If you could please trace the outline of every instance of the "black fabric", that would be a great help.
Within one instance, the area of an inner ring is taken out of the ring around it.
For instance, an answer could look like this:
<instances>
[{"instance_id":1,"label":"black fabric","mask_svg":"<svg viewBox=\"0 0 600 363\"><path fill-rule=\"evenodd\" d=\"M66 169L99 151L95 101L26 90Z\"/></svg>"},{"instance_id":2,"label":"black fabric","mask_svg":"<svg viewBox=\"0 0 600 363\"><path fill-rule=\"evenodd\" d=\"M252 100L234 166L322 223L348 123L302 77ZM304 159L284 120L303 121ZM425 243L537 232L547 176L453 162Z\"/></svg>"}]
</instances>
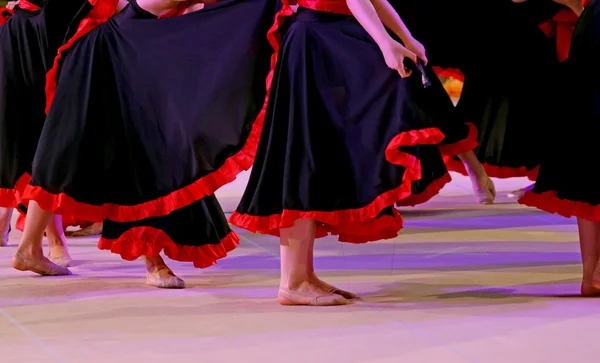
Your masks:
<instances>
[{"instance_id":1,"label":"black fabric","mask_svg":"<svg viewBox=\"0 0 600 363\"><path fill-rule=\"evenodd\" d=\"M600 1L593 0L586 8L580 18L573 37L569 58L561 87L564 107L558 115L561 127L553 130L550 142L549 154L542 164L533 193L554 192L558 198L574 202L581 202L594 206L600 205L600 194L597 181L598 176L596 163L598 152L597 137L600 133L600 58ZM576 215L583 210L572 210Z\"/></svg>"},{"instance_id":2,"label":"black fabric","mask_svg":"<svg viewBox=\"0 0 600 363\"><path fill-rule=\"evenodd\" d=\"M62 62L57 90L40 142L34 163L33 184L53 193L64 193L80 202L95 205L110 203L121 205L135 205L159 198L187 186L222 166L227 159L241 149L264 102L270 53L265 34L273 19L274 2L265 0L228 0L201 11L170 19L131 19L130 11L140 11L130 5L123 13L97 28L70 48Z\"/></svg>"},{"instance_id":3,"label":"black fabric","mask_svg":"<svg viewBox=\"0 0 600 363\"><path fill-rule=\"evenodd\" d=\"M26 173L31 173L31 165L45 118L45 74L52 66L54 57L77 13L81 11L85 0L52 0L47 3L38 0L32 3L43 6L41 11L29 12L16 7L14 15L0 29L0 188L12 189L18 179Z\"/></svg>"}]
</instances>

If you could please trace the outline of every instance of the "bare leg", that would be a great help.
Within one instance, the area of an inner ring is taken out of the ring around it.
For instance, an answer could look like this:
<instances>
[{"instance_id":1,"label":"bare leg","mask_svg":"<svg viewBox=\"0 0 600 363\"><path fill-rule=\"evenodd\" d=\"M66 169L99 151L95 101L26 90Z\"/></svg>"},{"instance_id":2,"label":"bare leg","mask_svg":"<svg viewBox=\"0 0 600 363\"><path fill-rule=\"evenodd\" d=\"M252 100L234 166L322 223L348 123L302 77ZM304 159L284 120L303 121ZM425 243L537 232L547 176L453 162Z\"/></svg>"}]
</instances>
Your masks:
<instances>
[{"instance_id":1,"label":"bare leg","mask_svg":"<svg viewBox=\"0 0 600 363\"><path fill-rule=\"evenodd\" d=\"M13 210L12 208L0 208L0 247L7 246L9 241L9 236L11 221Z\"/></svg>"},{"instance_id":2,"label":"bare leg","mask_svg":"<svg viewBox=\"0 0 600 363\"><path fill-rule=\"evenodd\" d=\"M155 257L141 256L146 265L147 273L147 284L154 287L163 288L178 289L185 288L185 282L174 274L170 268L166 264L160 255Z\"/></svg>"},{"instance_id":3,"label":"bare leg","mask_svg":"<svg viewBox=\"0 0 600 363\"><path fill-rule=\"evenodd\" d=\"M315 221L311 219L305 220L298 220L293 227L280 230L281 270L281 278L278 299L279 303L283 305L306 305L321 306L344 305L349 304L349 301L341 295L333 294L326 288L322 287L320 283L316 283L312 255L316 225Z\"/></svg>"},{"instance_id":4,"label":"bare leg","mask_svg":"<svg viewBox=\"0 0 600 363\"><path fill-rule=\"evenodd\" d=\"M477 199L480 204L493 204L496 195L496 192L494 184L487 174L483 166L472 150L458 155L465 167L471 180L474 192Z\"/></svg>"},{"instance_id":5,"label":"bare leg","mask_svg":"<svg viewBox=\"0 0 600 363\"><path fill-rule=\"evenodd\" d=\"M52 213L42 210L35 201L29 201L28 213L21 242L12 260L12 266L16 269L22 271L31 271L43 275L69 275L70 271L66 268L57 265L44 257L42 247L42 241L44 232L53 215Z\"/></svg>"},{"instance_id":6,"label":"bare leg","mask_svg":"<svg viewBox=\"0 0 600 363\"><path fill-rule=\"evenodd\" d=\"M58 215L53 215L48 224L46 231L50 251L48 257L53 262L60 266L68 267L72 261L72 259L68 251L67 241L65 235L62 222L62 216Z\"/></svg>"},{"instance_id":7,"label":"bare leg","mask_svg":"<svg viewBox=\"0 0 600 363\"><path fill-rule=\"evenodd\" d=\"M599 264L600 254L600 223L588 221L578 217L578 225L580 242L583 268L583 278L581 292L583 296L600 296L600 274L595 277L595 272Z\"/></svg>"}]
</instances>

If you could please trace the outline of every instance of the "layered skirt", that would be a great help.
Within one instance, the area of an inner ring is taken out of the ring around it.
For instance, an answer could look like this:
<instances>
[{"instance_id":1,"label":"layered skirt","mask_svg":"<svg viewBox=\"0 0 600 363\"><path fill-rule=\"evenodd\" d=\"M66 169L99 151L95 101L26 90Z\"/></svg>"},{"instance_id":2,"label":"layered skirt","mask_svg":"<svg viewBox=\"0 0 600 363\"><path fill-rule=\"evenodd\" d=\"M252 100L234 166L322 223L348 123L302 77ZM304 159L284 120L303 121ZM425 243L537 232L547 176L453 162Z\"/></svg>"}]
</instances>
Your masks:
<instances>
[{"instance_id":1,"label":"layered skirt","mask_svg":"<svg viewBox=\"0 0 600 363\"><path fill-rule=\"evenodd\" d=\"M598 66L600 62L600 1L593 0L585 9L578 22L572 41L564 82L561 88L563 97L562 112L557 111L557 119L550 139L546 140L551 146L541 165L539 176L533 189L525 193L519 202L552 213L556 213L566 217L577 217L600 223L600 193L596 179L598 150L596 149L597 137L600 133L600 70Z\"/></svg>"},{"instance_id":2,"label":"layered skirt","mask_svg":"<svg viewBox=\"0 0 600 363\"><path fill-rule=\"evenodd\" d=\"M550 105L557 101L557 94L555 77L560 71L554 39L549 38L538 25L560 8L551 2L531 1L521 4L492 1L477 7L477 19L468 19L469 29L462 32L464 36L459 47L467 57L456 64L464 73L464 85L457 109L463 120L473 122L479 133L479 146L474 150L489 176L498 178L525 177L535 180L545 150L543 145L549 121L553 116ZM463 164L455 158L447 158L448 165L451 170L466 174Z\"/></svg>"},{"instance_id":3,"label":"layered skirt","mask_svg":"<svg viewBox=\"0 0 600 363\"><path fill-rule=\"evenodd\" d=\"M413 205L425 202L437 193L450 179L441 154L452 155L476 147L474 128L458 120L451 102L430 67L425 71L433 86L425 88L419 73L405 79L386 66L380 50L369 35L353 17L299 8L296 14L284 8L269 35L278 53L267 111L257 157L247 188L240 204L229 221L236 226L255 232L278 235L280 228L290 228L297 219L313 218L318 222L317 237L336 233L341 241L359 243L395 237L402 226L402 218L393 205Z\"/></svg>"},{"instance_id":4,"label":"layered skirt","mask_svg":"<svg viewBox=\"0 0 600 363\"><path fill-rule=\"evenodd\" d=\"M54 96L35 156L32 179L24 192L23 200L36 200L43 209L61 214L67 213L86 220L105 223L99 247L119 254L129 260L145 255L154 256L163 251L172 259L193 262L196 267L209 267L237 246L239 239L231 230L214 195L215 191L252 165L264 116L262 111L266 94L265 80L268 74L271 51L265 36L274 16L275 2L268 0L226 0L200 11L172 18L156 19L132 3L118 16L78 37L68 49L63 49Z\"/></svg>"}]
</instances>

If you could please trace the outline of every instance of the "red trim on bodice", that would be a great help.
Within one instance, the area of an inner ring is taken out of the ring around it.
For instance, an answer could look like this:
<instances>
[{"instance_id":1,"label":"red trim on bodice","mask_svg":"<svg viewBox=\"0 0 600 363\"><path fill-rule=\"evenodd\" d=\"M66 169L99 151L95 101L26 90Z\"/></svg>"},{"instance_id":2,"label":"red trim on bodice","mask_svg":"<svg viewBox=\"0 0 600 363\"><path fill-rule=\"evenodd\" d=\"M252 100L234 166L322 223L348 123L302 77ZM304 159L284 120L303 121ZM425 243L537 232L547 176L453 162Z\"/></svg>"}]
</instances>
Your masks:
<instances>
[{"instance_id":1,"label":"red trim on bodice","mask_svg":"<svg viewBox=\"0 0 600 363\"><path fill-rule=\"evenodd\" d=\"M346 0L298 0L297 4L301 7L317 11L348 15L353 15L347 5ZM289 2L287 0L283 0L283 3L289 6Z\"/></svg>"},{"instance_id":2,"label":"red trim on bodice","mask_svg":"<svg viewBox=\"0 0 600 363\"><path fill-rule=\"evenodd\" d=\"M540 24L539 27L544 33L544 34L550 38L556 38L556 43L557 53L560 63L568 60L571 41L578 19L577 15L571 10L566 8L561 10L554 16L550 19ZM590 0L582 0L582 5L585 7L592 1Z\"/></svg>"},{"instance_id":3,"label":"red trim on bodice","mask_svg":"<svg viewBox=\"0 0 600 363\"><path fill-rule=\"evenodd\" d=\"M30 2L26 0L20 0L18 4L18 6L20 9L33 12L41 10L40 6L37 5Z\"/></svg>"}]
</instances>

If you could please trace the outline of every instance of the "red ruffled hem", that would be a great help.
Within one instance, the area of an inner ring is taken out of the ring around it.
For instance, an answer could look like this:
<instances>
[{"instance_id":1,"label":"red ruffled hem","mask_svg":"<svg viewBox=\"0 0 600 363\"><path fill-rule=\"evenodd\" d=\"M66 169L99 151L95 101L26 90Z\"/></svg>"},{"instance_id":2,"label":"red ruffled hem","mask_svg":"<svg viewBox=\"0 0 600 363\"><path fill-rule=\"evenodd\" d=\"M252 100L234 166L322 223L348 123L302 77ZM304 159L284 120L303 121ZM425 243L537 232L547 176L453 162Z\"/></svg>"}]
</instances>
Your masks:
<instances>
[{"instance_id":1,"label":"red ruffled hem","mask_svg":"<svg viewBox=\"0 0 600 363\"><path fill-rule=\"evenodd\" d=\"M268 216L255 216L234 212L230 218L230 223L251 232L279 236L280 229L292 227L297 220L314 219L317 223L315 238L321 238L331 235L337 235L340 242L357 243L364 243L397 237L398 233L403 227L403 220L399 212L393 210L394 216L383 216L378 218L360 219L349 217L350 212L367 213L366 209L350 210L327 212L305 212L290 210L285 210L280 214Z\"/></svg>"},{"instance_id":2,"label":"red ruffled hem","mask_svg":"<svg viewBox=\"0 0 600 363\"><path fill-rule=\"evenodd\" d=\"M21 176L17 181L15 185L12 189L4 188L0 188L0 207L9 208L17 208L22 201L22 196L28 185L31 179L30 175L26 173Z\"/></svg>"},{"instance_id":3,"label":"red ruffled hem","mask_svg":"<svg viewBox=\"0 0 600 363\"><path fill-rule=\"evenodd\" d=\"M73 215L74 219L96 222L102 222L106 219L119 222L129 222L147 218L167 215L173 211L187 206L196 201L213 194L221 187L235 180L238 174L251 168L254 162L263 126L270 89L272 74L270 74L266 84L267 92L263 106L253 124L247 140L241 150L227 159L225 163L220 168L196 181L192 184L155 200L132 206L123 206L109 203L99 206L79 202L63 193L53 194L38 186L27 186L23 196L23 200L36 200L43 209L62 215ZM48 108L51 103L56 85L56 74L63 52L70 47L79 39L107 20L97 15L91 16L82 22L76 35L63 46L55 60L53 70L48 73L47 80L47 92ZM177 12L168 16L176 16L181 9L176 8Z\"/></svg>"},{"instance_id":4,"label":"red ruffled hem","mask_svg":"<svg viewBox=\"0 0 600 363\"><path fill-rule=\"evenodd\" d=\"M63 229L74 226L78 226L82 229L89 226L94 223L77 219L72 216L64 216L63 214L62 219ZM26 214L19 211L20 212L16 222L15 223L15 228L20 231L24 231L26 220Z\"/></svg>"},{"instance_id":5,"label":"red ruffled hem","mask_svg":"<svg viewBox=\"0 0 600 363\"><path fill-rule=\"evenodd\" d=\"M452 181L452 179L449 173L447 173L442 177L432 182L422 193L412 194L408 197L397 202L395 206L402 207L408 206L412 207L417 205L426 203L435 196L443 189L445 185Z\"/></svg>"},{"instance_id":6,"label":"red ruffled hem","mask_svg":"<svg viewBox=\"0 0 600 363\"><path fill-rule=\"evenodd\" d=\"M567 218L576 217L595 222L600 222L600 205L592 205L588 203L568 200L557 197L557 192L549 191L541 193L536 193L530 190L525 192L525 194L517 201L521 204L539 209L553 214L557 214Z\"/></svg>"},{"instance_id":7,"label":"red ruffled hem","mask_svg":"<svg viewBox=\"0 0 600 363\"><path fill-rule=\"evenodd\" d=\"M394 209L394 216L385 216L377 218L381 211L399 201L410 197L412 193L412 182L421 178L421 168L420 161L417 157L400 150L401 147L413 146L421 144L437 144L443 140L444 136L437 128L429 128L404 132L395 137L388 145L386 149L386 158L390 163L406 167L402 184L396 188L380 195L372 202L366 206L361 208L333 211L306 211L284 210L279 214L268 216L257 216L235 212L230 219L230 223L236 226L253 232L278 236L280 228L290 228L299 219L314 219L318 224L316 238L323 237L329 234L338 235L341 242L362 243L384 239L395 238L404 225L401 215Z\"/></svg>"},{"instance_id":8,"label":"red ruffled hem","mask_svg":"<svg viewBox=\"0 0 600 363\"><path fill-rule=\"evenodd\" d=\"M483 166L488 176L496 178L504 179L508 178L525 177L532 181L536 181L539 170L539 166L528 171L525 167L516 168L496 166L484 163ZM457 160L450 156L445 156L444 160L448 169L465 176L468 176L466 169L461 161Z\"/></svg>"},{"instance_id":9,"label":"red ruffled hem","mask_svg":"<svg viewBox=\"0 0 600 363\"><path fill-rule=\"evenodd\" d=\"M467 138L455 143L451 144L439 144L440 152L445 156L452 156L471 151L478 147L478 131L474 124L468 121L466 124L469 129Z\"/></svg>"},{"instance_id":10,"label":"red ruffled hem","mask_svg":"<svg viewBox=\"0 0 600 363\"><path fill-rule=\"evenodd\" d=\"M191 246L177 245L171 239L164 231L151 227L136 227L127 231L117 239L111 239L101 238L98 244L98 248L102 250L109 250L113 253L120 255L125 260L132 261L142 256L156 257L164 250L165 255L173 260L183 262L192 262L196 268L206 268L216 264L218 260L225 257L239 245L239 237L235 232L231 232L216 245Z\"/></svg>"},{"instance_id":11,"label":"red ruffled hem","mask_svg":"<svg viewBox=\"0 0 600 363\"><path fill-rule=\"evenodd\" d=\"M437 76L440 77L450 78L451 77L462 82L464 82L465 77L463 73L458 69L452 68L443 68L435 66L434 65L433 69Z\"/></svg>"}]
</instances>

